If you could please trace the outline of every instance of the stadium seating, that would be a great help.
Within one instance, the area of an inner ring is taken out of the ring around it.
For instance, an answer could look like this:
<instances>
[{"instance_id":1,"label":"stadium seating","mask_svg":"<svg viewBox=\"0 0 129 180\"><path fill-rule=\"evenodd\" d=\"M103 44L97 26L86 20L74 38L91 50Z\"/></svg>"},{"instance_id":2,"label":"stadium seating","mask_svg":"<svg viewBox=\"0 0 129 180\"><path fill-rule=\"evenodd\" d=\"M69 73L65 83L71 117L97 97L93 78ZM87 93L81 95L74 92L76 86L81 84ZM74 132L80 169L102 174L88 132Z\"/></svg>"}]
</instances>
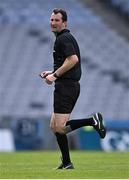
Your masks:
<instances>
[{"instance_id":1,"label":"stadium seating","mask_svg":"<svg viewBox=\"0 0 129 180\"><path fill-rule=\"evenodd\" d=\"M80 47L82 59L82 66L83 72L81 82L82 88L80 97L71 117L82 117L97 111L101 111L104 115L106 119L129 119L129 113L128 109L129 105L129 82L128 73L129 63L128 59L129 55L129 42L109 27L97 16L90 10L82 5L79 1L73 0L55 0L51 1L31 0L26 1L24 0L20 1L16 0L0 1L0 75L0 116L22 116L35 117L45 115L49 116L52 110L52 95L53 87L47 86L38 75L43 70L52 70L52 52L54 37L51 33L49 27L49 18L51 11L54 7L60 7L64 8L68 11L69 19L69 27L78 40Z\"/></svg>"},{"instance_id":2,"label":"stadium seating","mask_svg":"<svg viewBox=\"0 0 129 180\"><path fill-rule=\"evenodd\" d=\"M125 15L129 21L129 1L127 0L106 0L108 4L109 4L114 8L121 14Z\"/></svg>"}]
</instances>

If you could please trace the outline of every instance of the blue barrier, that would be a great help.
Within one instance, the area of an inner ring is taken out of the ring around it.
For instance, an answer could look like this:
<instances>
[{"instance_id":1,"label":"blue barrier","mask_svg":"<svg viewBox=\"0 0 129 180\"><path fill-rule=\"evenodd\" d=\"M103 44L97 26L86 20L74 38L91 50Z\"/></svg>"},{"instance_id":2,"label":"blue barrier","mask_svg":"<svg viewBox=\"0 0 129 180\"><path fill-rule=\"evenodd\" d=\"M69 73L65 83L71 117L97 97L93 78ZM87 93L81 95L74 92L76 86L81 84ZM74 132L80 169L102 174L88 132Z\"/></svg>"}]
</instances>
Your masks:
<instances>
[{"instance_id":1,"label":"blue barrier","mask_svg":"<svg viewBox=\"0 0 129 180\"><path fill-rule=\"evenodd\" d=\"M129 120L110 120L106 121L107 134L105 138L101 140L98 134L93 128L89 127L85 127L80 129L78 133L79 133L80 149L85 150L96 150L113 151L129 151Z\"/></svg>"}]
</instances>

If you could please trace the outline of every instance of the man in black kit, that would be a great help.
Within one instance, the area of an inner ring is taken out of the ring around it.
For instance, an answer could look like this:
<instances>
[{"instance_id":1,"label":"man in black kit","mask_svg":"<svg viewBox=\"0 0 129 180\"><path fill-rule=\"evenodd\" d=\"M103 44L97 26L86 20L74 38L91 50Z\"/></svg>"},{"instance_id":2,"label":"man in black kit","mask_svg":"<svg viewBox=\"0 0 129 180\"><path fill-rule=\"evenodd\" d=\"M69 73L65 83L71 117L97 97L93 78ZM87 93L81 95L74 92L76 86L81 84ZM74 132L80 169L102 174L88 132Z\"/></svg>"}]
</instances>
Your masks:
<instances>
[{"instance_id":1,"label":"man in black kit","mask_svg":"<svg viewBox=\"0 0 129 180\"><path fill-rule=\"evenodd\" d=\"M40 76L45 79L45 82L50 85L55 81L54 100L54 110L52 114L51 119L50 126L56 137L61 153L61 157L62 162L56 169L75 169L70 159L69 149L68 144L67 136L66 134L74 130L84 126L93 126L95 130L99 133L100 137L103 138L106 136L106 130L103 124L103 118L101 113L96 113L92 116L84 119L69 120L71 113L75 105L80 93L80 86L79 81L81 77L81 66L80 51L77 42L73 36L67 28L66 30L67 24L67 13L62 9L54 9L51 15L50 19L51 31L55 34L56 38L54 46L53 56L54 60L54 71L44 71L40 73Z\"/></svg>"}]
</instances>

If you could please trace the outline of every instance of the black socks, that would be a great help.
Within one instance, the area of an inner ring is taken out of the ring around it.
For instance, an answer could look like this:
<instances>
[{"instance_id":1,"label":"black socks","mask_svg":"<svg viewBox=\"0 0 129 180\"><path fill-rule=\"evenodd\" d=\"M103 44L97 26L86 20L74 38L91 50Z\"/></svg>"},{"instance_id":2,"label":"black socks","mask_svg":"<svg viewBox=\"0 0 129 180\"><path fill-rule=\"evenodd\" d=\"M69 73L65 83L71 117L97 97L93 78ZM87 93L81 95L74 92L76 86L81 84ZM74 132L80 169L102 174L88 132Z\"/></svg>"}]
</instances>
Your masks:
<instances>
[{"instance_id":1,"label":"black socks","mask_svg":"<svg viewBox=\"0 0 129 180\"><path fill-rule=\"evenodd\" d=\"M64 126L66 134L76 129L80 128L84 126L93 126L95 123L93 117L90 117L85 119L71 120L67 122L65 128Z\"/></svg>"},{"instance_id":2,"label":"black socks","mask_svg":"<svg viewBox=\"0 0 129 180\"><path fill-rule=\"evenodd\" d=\"M66 165L70 163L71 163L70 158L69 150L67 137L66 134L63 134L55 133L55 135L57 139L58 144L61 151L62 155L63 164Z\"/></svg>"},{"instance_id":3,"label":"black socks","mask_svg":"<svg viewBox=\"0 0 129 180\"><path fill-rule=\"evenodd\" d=\"M93 118L94 117L90 117L85 119L71 120L66 123L66 126L64 126L64 131L65 129L66 134L63 134L57 133L56 131L55 135L57 139L58 144L61 151L62 155L63 164L66 165L70 163L71 163L69 151L67 136L65 135L68 133L76 129L80 128L84 126L94 126L95 122Z\"/></svg>"}]
</instances>

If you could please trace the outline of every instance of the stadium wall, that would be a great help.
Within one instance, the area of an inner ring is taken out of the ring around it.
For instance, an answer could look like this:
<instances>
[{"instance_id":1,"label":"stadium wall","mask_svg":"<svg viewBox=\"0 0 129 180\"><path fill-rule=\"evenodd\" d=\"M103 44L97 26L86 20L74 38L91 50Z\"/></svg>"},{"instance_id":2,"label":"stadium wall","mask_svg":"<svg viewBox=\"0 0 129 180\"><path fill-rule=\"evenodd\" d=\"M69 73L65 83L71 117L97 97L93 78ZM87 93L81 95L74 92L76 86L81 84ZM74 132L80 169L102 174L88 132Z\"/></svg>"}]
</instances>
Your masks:
<instances>
[{"instance_id":1,"label":"stadium wall","mask_svg":"<svg viewBox=\"0 0 129 180\"><path fill-rule=\"evenodd\" d=\"M80 149L87 150L95 150L112 151L128 151L129 149L129 121L127 120L107 120L106 123L107 130L107 134L105 138L106 139L100 139L98 134L95 132L93 128L86 127L81 129L80 129L79 133L80 139Z\"/></svg>"},{"instance_id":2,"label":"stadium wall","mask_svg":"<svg viewBox=\"0 0 129 180\"><path fill-rule=\"evenodd\" d=\"M4 123L3 124L1 120L1 124L5 126L0 126L0 151L9 151L42 150L56 150L58 149L55 137L51 131L50 130L49 125L49 121L50 117L43 117L33 118L24 117L20 118L4 119ZM79 130L75 131L68 135L69 139L69 144L71 149L90 150L111 151L129 151L129 121L127 120L106 120L107 134L105 138L106 139L100 139L99 135L98 134L92 127L88 127L80 128Z\"/></svg>"}]
</instances>

